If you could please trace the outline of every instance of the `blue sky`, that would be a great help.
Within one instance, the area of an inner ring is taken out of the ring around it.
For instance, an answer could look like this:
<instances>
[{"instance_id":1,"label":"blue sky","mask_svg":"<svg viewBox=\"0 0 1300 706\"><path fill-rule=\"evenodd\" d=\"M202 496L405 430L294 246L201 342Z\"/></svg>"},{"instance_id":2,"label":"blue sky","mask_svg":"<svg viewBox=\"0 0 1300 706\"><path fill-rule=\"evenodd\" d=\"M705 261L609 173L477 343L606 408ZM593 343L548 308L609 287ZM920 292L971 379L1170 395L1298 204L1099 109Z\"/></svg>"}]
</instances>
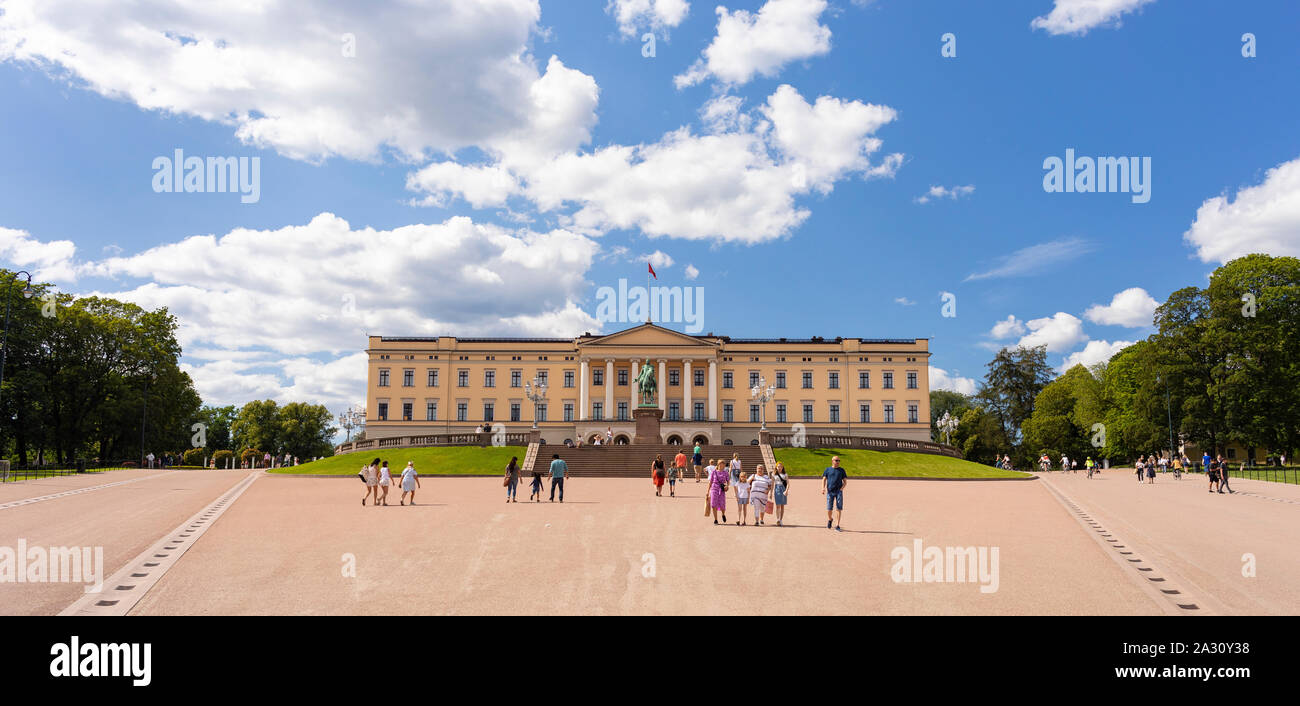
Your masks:
<instances>
[{"instance_id":1,"label":"blue sky","mask_svg":"<svg viewBox=\"0 0 1300 706\"><path fill-rule=\"evenodd\" d=\"M0 160L0 265L28 270L72 293L103 293L169 309L179 317L186 364L207 403L239 403L261 397L326 402L335 410L364 398L364 335L571 335L619 327L595 320L598 287L643 283L647 257L664 285L704 288L703 330L732 336L931 337L933 382L969 392L996 348L1021 342L1049 344L1051 363L1094 362L1149 333L1150 306L1242 253L1300 255L1300 134L1296 130L1300 8L1295 3L1146 0L873 0L726 0L724 8L681 0L427 2L362 12L348 3L263 2L259 13L210 15L147 1L128 8L91 9L76 1L0 0ZM1045 193L1043 161L1068 149L1087 156L1150 157L1151 200L1137 205L1124 193ZM260 157L260 200L248 205L231 193L155 193L153 160L179 149L199 157ZM956 317L942 317L942 291L956 295ZM956 57L940 56L945 32L956 36ZM1256 57L1242 56L1245 33L1254 34ZM655 34L654 57L642 56L646 31Z\"/></svg>"}]
</instances>

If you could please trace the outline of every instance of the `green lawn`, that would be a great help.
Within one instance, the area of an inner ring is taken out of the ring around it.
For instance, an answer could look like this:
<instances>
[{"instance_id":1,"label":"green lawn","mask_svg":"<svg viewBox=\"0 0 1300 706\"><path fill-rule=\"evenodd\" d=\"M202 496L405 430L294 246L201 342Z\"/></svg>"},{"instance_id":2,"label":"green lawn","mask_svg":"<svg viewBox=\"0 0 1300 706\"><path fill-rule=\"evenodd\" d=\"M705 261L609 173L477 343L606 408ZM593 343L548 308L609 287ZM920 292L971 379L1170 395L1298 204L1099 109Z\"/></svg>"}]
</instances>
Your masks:
<instances>
[{"instance_id":1,"label":"green lawn","mask_svg":"<svg viewBox=\"0 0 1300 706\"><path fill-rule=\"evenodd\" d=\"M331 457L289 468L273 469L271 473L330 475L356 475L363 465L377 457L388 462L394 478L398 477L409 461L413 461L417 472L422 475L502 475L512 456L517 456L521 467L526 455L527 447L508 446L504 447L434 447L370 450Z\"/></svg>"},{"instance_id":2,"label":"green lawn","mask_svg":"<svg viewBox=\"0 0 1300 706\"><path fill-rule=\"evenodd\" d=\"M773 452L777 460L784 464L789 474L797 476L820 476L826 467L830 466L831 457L837 455L850 476L922 477L927 478L1023 478L1030 474L998 469L994 467L940 455L899 452L885 452L856 449L831 449L777 448Z\"/></svg>"}]
</instances>

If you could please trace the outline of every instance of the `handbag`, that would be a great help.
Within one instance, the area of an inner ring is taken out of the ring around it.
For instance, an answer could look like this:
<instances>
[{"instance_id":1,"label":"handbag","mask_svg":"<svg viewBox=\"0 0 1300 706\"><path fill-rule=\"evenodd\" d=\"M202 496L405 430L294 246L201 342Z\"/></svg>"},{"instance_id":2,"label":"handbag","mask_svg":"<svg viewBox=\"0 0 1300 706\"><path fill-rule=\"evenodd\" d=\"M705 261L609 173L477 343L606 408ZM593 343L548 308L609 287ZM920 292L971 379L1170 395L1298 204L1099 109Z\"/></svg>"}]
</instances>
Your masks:
<instances>
[{"instance_id":1,"label":"handbag","mask_svg":"<svg viewBox=\"0 0 1300 706\"><path fill-rule=\"evenodd\" d=\"M769 499L766 504L764 511L765 514L773 514L774 510L774 504L773 500Z\"/></svg>"},{"instance_id":2,"label":"handbag","mask_svg":"<svg viewBox=\"0 0 1300 706\"><path fill-rule=\"evenodd\" d=\"M705 511L704 516L707 517L711 514L712 508L709 494L707 491L704 498L705 500Z\"/></svg>"},{"instance_id":3,"label":"handbag","mask_svg":"<svg viewBox=\"0 0 1300 706\"><path fill-rule=\"evenodd\" d=\"M503 481L503 487L508 487L510 482L510 477L508 473L504 478Z\"/></svg>"}]
</instances>

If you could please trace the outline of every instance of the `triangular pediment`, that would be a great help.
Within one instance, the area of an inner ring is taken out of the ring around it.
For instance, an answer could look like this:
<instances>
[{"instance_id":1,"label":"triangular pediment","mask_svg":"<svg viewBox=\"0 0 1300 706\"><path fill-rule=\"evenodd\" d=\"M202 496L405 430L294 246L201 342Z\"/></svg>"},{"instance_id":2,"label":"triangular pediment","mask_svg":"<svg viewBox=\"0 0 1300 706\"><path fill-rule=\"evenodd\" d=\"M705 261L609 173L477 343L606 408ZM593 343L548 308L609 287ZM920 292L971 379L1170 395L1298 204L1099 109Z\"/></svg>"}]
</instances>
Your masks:
<instances>
[{"instance_id":1,"label":"triangular pediment","mask_svg":"<svg viewBox=\"0 0 1300 706\"><path fill-rule=\"evenodd\" d=\"M648 346L697 347L704 350L714 350L715 344L710 341L685 334L650 323L646 323L638 326L580 342L583 347L594 346Z\"/></svg>"}]
</instances>

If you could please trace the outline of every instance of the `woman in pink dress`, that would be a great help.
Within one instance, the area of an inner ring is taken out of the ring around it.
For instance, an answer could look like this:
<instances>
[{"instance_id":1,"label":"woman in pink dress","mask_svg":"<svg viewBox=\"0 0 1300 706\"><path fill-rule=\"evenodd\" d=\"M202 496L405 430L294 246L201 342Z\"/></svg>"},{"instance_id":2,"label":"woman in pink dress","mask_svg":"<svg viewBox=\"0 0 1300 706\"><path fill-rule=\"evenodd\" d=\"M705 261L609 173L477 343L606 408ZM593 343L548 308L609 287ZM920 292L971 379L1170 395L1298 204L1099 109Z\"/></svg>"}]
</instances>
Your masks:
<instances>
[{"instance_id":1,"label":"woman in pink dress","mask_svg":"<svg viewBox=\"0 0 1300 706\"><path fill-rule=\"evenodd\" d=\"M711 469L708 476L710 505L713 511L714 525L718 525L718 516L720 511L723 525L727 522L725 513L726 503L726 493L728 481L728 472L725 467L717 466L711 463Z\"/></svg>"}]
</instances>

